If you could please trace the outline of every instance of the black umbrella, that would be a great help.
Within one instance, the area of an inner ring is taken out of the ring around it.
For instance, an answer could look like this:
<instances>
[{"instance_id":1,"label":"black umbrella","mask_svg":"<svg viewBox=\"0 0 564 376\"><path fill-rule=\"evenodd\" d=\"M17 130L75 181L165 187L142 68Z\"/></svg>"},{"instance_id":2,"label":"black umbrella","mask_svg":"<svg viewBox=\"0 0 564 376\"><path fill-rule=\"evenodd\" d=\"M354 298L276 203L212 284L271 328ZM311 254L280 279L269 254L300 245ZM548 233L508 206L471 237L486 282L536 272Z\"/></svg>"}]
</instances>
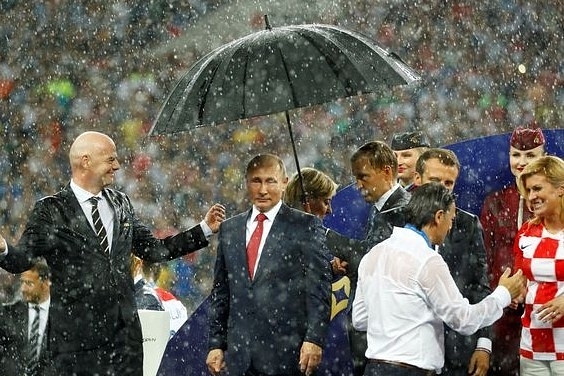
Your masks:
<instances>
[{"instance_id":1,"label":"black umbrella","mask_svg":"<svg viewBox=\"0 0 564 376\"><path fill-rule=\"evenodd\" d=\"M365 36L339 27L319 24L299 25L271 28L265 15L266 29L233 41L212 51L195 63L176 85L165 102L151 130L150 135L164 134L190 130L194 128L280 112L285 112L297 170L301 180L300 168L294 141L288 110L323 103L341 98L376 92L387 86L404 85L420 80L419 75L404 63L394 54L387 51Z\"/></svg>"}]
</instances>

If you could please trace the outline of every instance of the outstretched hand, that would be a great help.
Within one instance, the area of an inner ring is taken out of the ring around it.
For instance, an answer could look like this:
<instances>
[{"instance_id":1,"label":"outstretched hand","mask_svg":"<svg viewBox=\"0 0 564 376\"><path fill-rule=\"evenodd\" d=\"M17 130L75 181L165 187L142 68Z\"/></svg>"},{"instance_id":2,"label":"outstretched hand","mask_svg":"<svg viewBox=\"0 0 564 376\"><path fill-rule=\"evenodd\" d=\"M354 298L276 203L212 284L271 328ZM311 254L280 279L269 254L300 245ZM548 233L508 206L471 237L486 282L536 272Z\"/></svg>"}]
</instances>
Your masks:
<instances>
[{"instance_id":1,"label":"outstretched hand","mask_svg":"<svg viewBox=\"0 0 564 376\"><path fill-rule=\"evenodd\" d=\"M527 280L520 268L513 276L510 276L511 272L511 268L506 268L499 280L499 285L506 287L510 294L512 300L517 299L525 293Z\"/></svg>"},{"instance_id":2,"label":"outstretched hand","mask_svg":"<svg viewBox=\"0 0 564 376\"><path fill-rule=\"evenodd\" d=\"M209 226L213 233L219 232L219 227L221 222L225 221L225 207L217 202L209 209L205 216L204 220L208 226Z\"/></svg>"}]
</instances>

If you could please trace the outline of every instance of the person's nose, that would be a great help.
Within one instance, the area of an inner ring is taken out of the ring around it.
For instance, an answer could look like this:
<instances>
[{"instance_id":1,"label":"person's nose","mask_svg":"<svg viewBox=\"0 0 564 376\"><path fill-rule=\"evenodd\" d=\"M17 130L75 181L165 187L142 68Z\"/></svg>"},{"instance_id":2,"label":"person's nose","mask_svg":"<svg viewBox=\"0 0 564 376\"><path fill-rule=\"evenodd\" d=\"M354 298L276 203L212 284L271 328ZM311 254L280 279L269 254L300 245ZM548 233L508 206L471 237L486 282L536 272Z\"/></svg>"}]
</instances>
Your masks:
<instances>
[{"instance_id":1,"label":"person's nose","mask_svg":"<svg viewBox=\"0 0 564 376\"><path fill-rule=\"evenodd\" d=\"M259 193L263 195L267 193L267 184L265 183L261 183L259 189Z\"/></svg>"},{"instance_id":2,"label":"person's nose","mask_svg":"<svg viewBox=\"0 0 564 376\"><path fill-rule=\"evenodd\" d=\"M115 170L119 170L120 169L120 165L119 161L115 160L113 166L111 167Z\"/></svg>"},{"instance_id":3,"label":"person's nose","mask_svg":"<svg viewBox=\"0 0 564 376\"><path fill-rule=\"evenodd\" d=\"M517 162L519 166L526 166L528 164L528 160L527 160L526 156L521 156L519 157Z\"/></svg>"}]
</instances>

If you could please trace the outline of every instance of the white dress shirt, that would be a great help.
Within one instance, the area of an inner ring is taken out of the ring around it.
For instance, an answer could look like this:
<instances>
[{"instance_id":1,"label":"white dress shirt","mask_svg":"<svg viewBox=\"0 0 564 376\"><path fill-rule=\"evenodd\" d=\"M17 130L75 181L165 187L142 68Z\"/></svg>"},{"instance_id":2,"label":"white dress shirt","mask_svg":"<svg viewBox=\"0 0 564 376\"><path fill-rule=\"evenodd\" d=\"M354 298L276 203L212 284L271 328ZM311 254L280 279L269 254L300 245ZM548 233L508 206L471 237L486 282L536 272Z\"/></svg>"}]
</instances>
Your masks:
<instances>
[{"instance_id":1,"label":"white dress shirt","mask_svg":"<svg viewBox=\"0 0 564 376\"><path fill-rule=\"evenodd\" d=\"M71 180L70 186L80 204L82 209L94 232L96 232L92 217L92 205L89 200L90 198L95 196L100 198L98 205L98 210L103 225L107 235L108 244L111 252L111 248L113 236L114 212L105 198L100 191L96 196L80 187Z\"/></svg>"},{"instance_id":2,"label":"white dress shirt","mask_svg":"<svg viewBox=\"0 0 564 376\"><path fill-rule=\"evenodd\" d=\"M268 218L264 220L263 225L263 231L257 257L254 268L256 274L260 258L265 241L269 233L272 226L274 220L282 205L282 201L281 201L268 211L263 213ZM256 216L261 212L253 205L252 211L250 216L247 222L246 229L246 245L248 245L252 234L257 226Z\"/></svg>"},{"instance_id":3,"label":"white dress shirt","mask_svg":"<svg viewBox=\"0 0 564 376\"><path fill-rule=\"evenodd\" d=\"M28 339L31 334L31 330L32 324L35 318L36 312L34 307L37 305L39 308L39 343L40 345L43 341L46 329L48 318L50 303L50 298L43 302L38 304L28 303Z\"/></svg>"},{"instance_id":4,"label":"white dress shirt","mask_svg":"<svg viewBox=\"0 0 564 376\"><path fill-rule=\"evenodd\" d=\"M510 304L511 298L507 288L500 286L478 304L472 305L460 293L443 259L432 247L422 232L408 228L394 227L391 237L374 247L363 258L359 266L357 290L353 304L352 320L354 328L367 332L368 347L366 353L367 358L402 362L425 369L439 372L444 364L444 333L443 322L453 329L464 335L471 335L481 328L490 325L502 316L504 307Z\"/></svg>"}]
</instances>

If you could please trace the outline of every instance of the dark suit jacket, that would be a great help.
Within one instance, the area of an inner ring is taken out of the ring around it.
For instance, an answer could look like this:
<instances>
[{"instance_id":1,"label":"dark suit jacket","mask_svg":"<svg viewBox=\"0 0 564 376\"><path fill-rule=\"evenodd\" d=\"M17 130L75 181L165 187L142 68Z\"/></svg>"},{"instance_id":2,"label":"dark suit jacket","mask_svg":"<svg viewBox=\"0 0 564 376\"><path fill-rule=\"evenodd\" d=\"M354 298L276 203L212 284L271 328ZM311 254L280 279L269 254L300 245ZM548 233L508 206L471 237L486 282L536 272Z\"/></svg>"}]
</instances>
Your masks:
<instances>
[{"instance_id":1,"label":"dark suit jacket","mask_svg":"<svg viewBox=\"0 0 564 376\"><path fill-rule=\"evenodd\" d=\"M114 212L113 240L110 255L104 254L97 238L71 188L68 184L62 191L37 202L17 247L8 246L8 255L0 261L0 267L14 273L19 273L31 267L31 257L43 256L51 268L52 280L50 317L51 321L50 344L54 356L70 352L87 353L115 343L116 331L127 332L129 344L134 348L131 355L136 361L130 368L142 367L142 335L135 302L133 281L130 271L130 256L132 252L142 259L152 262L169 260L205 247L208 243L199 225L175 236L160 240L156 239L148 228L139 222L128 196L116 190L104 189L103 193ZM107 371L102 368L99 373L104 375Z\"/></svg>"},{"instance_id":2,"label":"dark suit jacket","mask_svg":"<svg viewBox=\"0 0 564 376\"><path fill-rule=\"evenodd\" d=\"M290 208L283 204L273 223L263 248L254 279L249 279L246 257L246 224L251 211L240 214L225 221L221 224L218 238L219 242L211 297L209 349L225 349L228 372L232 375L243 375L251 365L260 372L279 375L288 374L299 374L299 351L304 341L312 342L323 347L330 316L331 272L324 244L324 232L318 218Z\"/></svg>"},{"instance_id":3,"label":"dark suit jacket","mask_svg":"<svg viewBox=\"0 0 564 376\"><path fill-rule=\"evenodd\" d=\"M457 208L453 226L446 238L444 244L439 247L439 252L449 267L451 274L462 294L472 304L476 304L491 293L487 271L486 256L482 226L477 216ZM485 327L472 336L465 336L445 327L445 366L443 370L443 375L466 375L470 358L475 349L478 338L483 337L492 339L491 327Z\"/></svg>"},{"instance_id":4,"label":"dark suit jacket","mask_svg":"<svg viewBox=\"0 0 564 376\"><path fill-rule=\"evenodd\" d=\"M327 245L330 253L344 261L348 262L347 275L351 281L351 295L348 300L352 303L358 278L358 267L363 256L374 246L391 235L391 229L397 223L403 226L404 220L403 213L397 221L393 214L389 214L383 219L381 213L385 212L394 213L395 209L405 206L408 202L411 196L406 190L399 186L386 201L379 213L375 212L375 207L372 208L367 226L367 233L365 239L361 240L353 239L348 238L330 229L327 234Z\"/></svg>"},{"instance_id":5,"label":"dark suit jacket","mask_svg":"<svg viewBox=\"0 0 564 376\"><path fill-rule=\"evenodd\" d=\"M20 376L25 374L26 360L28 337L28 326L29 322L28 307L27 303L18 300L17 302L0 306L0 374L7 376ZM38 374L42 375L45 371L49 357L47 353L47 335L45 332L43 339L39 361ZM46 330L48 331L49 323Z\"/></svg>"}]
</instances>

